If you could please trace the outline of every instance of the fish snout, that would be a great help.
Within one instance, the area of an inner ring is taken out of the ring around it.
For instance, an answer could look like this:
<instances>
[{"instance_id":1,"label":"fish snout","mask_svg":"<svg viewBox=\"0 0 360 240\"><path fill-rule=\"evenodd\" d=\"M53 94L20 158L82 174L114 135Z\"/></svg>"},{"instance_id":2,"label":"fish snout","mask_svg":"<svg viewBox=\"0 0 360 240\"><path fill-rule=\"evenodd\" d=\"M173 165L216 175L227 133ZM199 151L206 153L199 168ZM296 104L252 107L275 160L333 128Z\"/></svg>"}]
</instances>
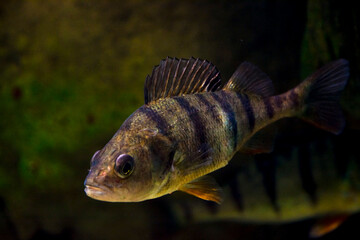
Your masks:
<instances>
[{"instance_id":1,"label":"fish snout","mask_svg":"<svg viewBox=\"0 0 360 240\"><path fill-rule=\"evenodd\" d=\"M94 177L94 179L93 177L95 183L100 184L104 183L106 180L107 176L111 175L109 174L111 170L110 167L108 167L104 169L100 169Z\"/></svg>"},{"instance_id":2,"label":"fish snout","mask_svg":"<svg viewBox=\"0 0 360 240\"><path fill-rule=\"evenodd\" d=\"M108 166L107 168L98 170L90 170L84 182L84 185L97 185L101 184L106 181L106 179L109 174L111 170Z\"/></svg>"}]
</instances>

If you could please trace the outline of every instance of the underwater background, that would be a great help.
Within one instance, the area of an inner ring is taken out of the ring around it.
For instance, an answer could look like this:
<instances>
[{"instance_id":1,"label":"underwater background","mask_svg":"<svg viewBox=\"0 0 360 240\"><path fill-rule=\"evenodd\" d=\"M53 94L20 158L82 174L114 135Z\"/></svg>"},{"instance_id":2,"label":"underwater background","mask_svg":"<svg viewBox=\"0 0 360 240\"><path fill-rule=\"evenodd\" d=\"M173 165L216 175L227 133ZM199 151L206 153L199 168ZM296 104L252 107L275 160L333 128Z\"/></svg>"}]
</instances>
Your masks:
<instances>
[{"instance_id":1,"label":"underwater background","mask_svg":"<svg viewBox=\"0 0 360 240\"><path fill-rule=\"evenodd\" d=\"M342 159L359 159L358 143L360 126L360 8L349 1L272 1L268 0L250 1L178 1L152 0L98 1L62 0L36 1L10 0L0 2L0 239L275 239L307 239L314 218L281 224L232 221L211 221L200 223L179 224L170 204L177 198L194 198L180 193L139 203L107 203L90 199L84 192L83 182L88 172L90 160L95 151L103 147L129 115L143 104L143 86L145 78L160 61L168 56L182 58L197 57L211 61L220 71L224 80L228 79L243 60L252 62L268 74L273 81L277 93L281 93L295 86L308 75L326 63L343 57L350 62L350 78L340 100L348 123L344 132L336 137L313 128L297 119L282 120L275 149L282 149L282 144L299 145L317 140L326 142L315 154L333 154L329 149L336 148L336 156ZM360 215L355 213L338 229L320 239L359 239ZM226 181L225 174L234 166L230 165L214 173L222 185ZM248 156L237 156L232 163ZM291 147L288 157L293 156Z\"/></svg>"}]
</instances>

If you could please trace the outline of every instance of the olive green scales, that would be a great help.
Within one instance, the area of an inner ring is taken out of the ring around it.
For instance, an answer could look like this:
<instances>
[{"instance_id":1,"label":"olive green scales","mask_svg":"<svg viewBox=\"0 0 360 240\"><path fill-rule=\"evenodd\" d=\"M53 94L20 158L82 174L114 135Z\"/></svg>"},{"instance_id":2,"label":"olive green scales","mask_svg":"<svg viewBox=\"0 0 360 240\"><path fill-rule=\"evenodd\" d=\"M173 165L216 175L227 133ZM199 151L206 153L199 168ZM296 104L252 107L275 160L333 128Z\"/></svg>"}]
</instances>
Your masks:
<instances>
[{"instance_id":1,"label":"olive green scales","mask_svg":"<svg viewBox=\"0 0 360 240\"><path fill-rule=\"evenodd\" d=\"M88 196L99 200L115 202L136 202L159 197L180 190L206 200L214 201L218 203L222 201L221 190L214 180L206 175L226 165L237 151L249 153L263 153L272 151L271 137L272 133L262 130L266 126L281 118L297 116L318 127L336 134L340 133L344 126L344 120L338 102L339 94L344 88L349 76L348 61L338 60L328 64L310 76L296 87L282 94L274 96L272 82L260 69L247 62L241 64L226 84L221 84L220 74L214 65L205 60L167 58L155 67L151 75L147 77L144 90L145 104L134 112L124 123L102 150L97 151L92 158L90 171L85 181L85 191Z\"/></svg>"}]
</instances>

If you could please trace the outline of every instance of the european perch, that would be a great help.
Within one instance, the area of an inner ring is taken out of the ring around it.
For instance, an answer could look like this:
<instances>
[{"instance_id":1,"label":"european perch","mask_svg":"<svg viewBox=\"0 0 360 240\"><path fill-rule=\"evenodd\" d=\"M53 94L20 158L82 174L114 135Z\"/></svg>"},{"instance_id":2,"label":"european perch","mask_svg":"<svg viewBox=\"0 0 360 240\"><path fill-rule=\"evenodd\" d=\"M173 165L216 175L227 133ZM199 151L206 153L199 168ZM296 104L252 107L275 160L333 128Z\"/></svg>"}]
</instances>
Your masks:
<instances>
[{"instance_id":1,"label":"european perch","mask_svg":"<svg viewBox=\"0 0 360 240\"><path fill-rule=\"evenodd\" d=\"M105 147L94 154L91 160L91 168L84 183L86 195L97 200L116 202L136 202L159 197L177 191L183 191L205 200L222 203L221 190L214 180L205 175L227 165L237 151L249 153L262 153L271 152L272 144L262 140L271 138L260 131L266 126L282 118L289 117L298 117L324 130L337 134L341 133L345 123L338 101L341 92L345 87L349 74L348 61L341 59L328 64L311 75L296 87L282 94L273 96L274 89L271 80L260 69L248 62L243 62L228 81L222 85L219 71L207 60L167 58L154 67L151 76L147 76L144 90L145 104L135 111L122 125Z\"/></svg>"}]
</instances>

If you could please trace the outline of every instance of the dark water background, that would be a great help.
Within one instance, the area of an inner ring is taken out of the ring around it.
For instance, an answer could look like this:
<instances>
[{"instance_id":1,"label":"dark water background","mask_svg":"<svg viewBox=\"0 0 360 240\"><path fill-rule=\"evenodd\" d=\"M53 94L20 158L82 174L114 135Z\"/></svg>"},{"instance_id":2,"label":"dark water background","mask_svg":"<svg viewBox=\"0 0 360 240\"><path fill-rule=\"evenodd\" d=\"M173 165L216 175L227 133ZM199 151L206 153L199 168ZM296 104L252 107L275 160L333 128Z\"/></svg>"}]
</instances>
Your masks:
<instances>
[{"instance_id":1,"label":"dark water background","mask_svg":"<svg viewBox=\"0 0 360 240\"><path fill-rule=\"evenodd\" d=\"M239 63L246 60L254 63L270 76L278 94L292 87L324 63L343 57L350 61L351 77L341 101L347 120L347 126L343 134L331 143L340 158L359 157L357 140L360 127L360 44L360 9L349 1L165 1L158 0L108 1L52 0L48 1L0 1L0 239L245 239L306 239L313 219L278 225L223 222L195 224L179 227L166 204L172 201L172 196L139 203L104 203L87 198L83 190L83 184L92 154L103 146L132 112L143 104L143 85L145 77L159 61L167 56L188 58L192 56L207 59L215 64L221 72L223 79L228 79ZM320 137L313 130L296 119L282 122L290 143L297 144ZM337 230L321 239L359 239L360 216L354 215ZM303 133L291 139L291 131ZM329 134L324 137L333 139Z\"/></svg>"}]
</instances>

